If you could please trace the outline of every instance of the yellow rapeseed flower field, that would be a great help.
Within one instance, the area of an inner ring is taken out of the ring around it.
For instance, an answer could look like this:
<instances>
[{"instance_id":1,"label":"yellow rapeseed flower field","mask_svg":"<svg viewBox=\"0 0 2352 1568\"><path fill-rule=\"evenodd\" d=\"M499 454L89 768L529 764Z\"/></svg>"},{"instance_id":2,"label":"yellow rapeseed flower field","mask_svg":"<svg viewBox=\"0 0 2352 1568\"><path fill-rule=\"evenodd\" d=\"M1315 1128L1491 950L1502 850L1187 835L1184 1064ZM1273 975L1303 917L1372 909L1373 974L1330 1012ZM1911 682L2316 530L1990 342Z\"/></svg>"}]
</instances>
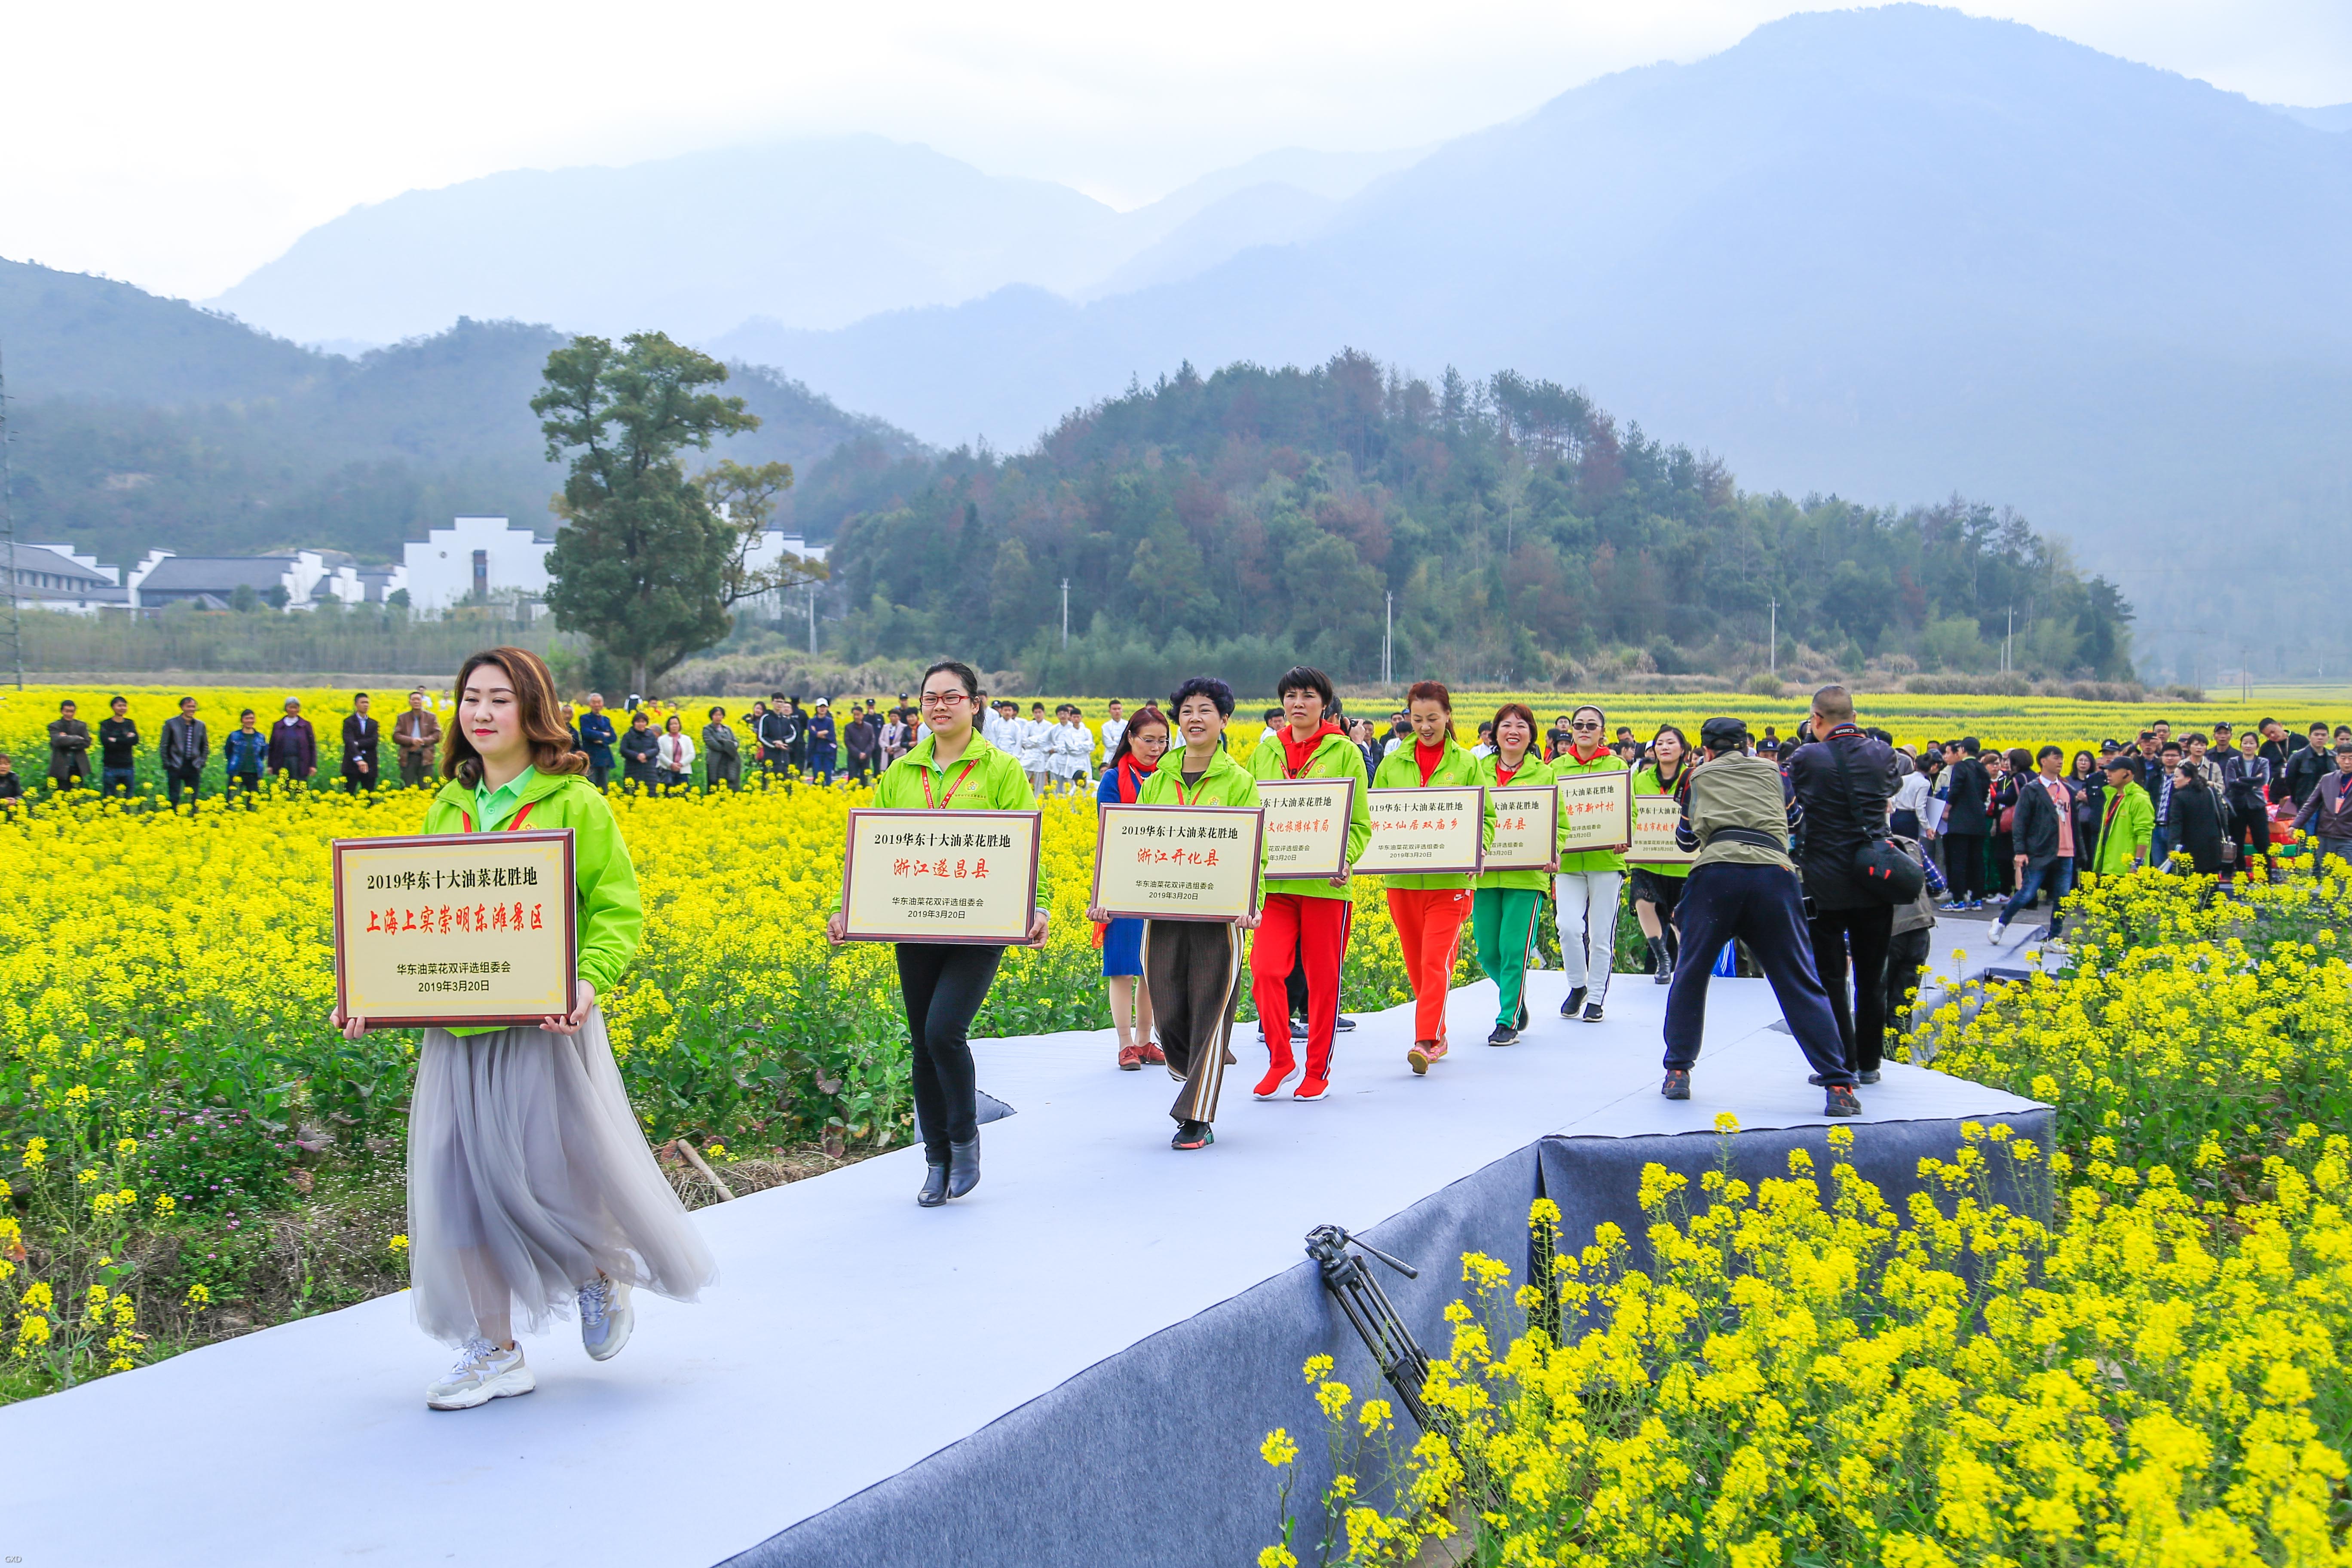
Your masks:
<instances>
[{"instance_id":1,"label":"yellow rapeseed flower field","mask_svg":"<svg viewBox=\"0 0 2352 1568\"><path fill-rule=\"evenodd\" d=\"M2221 898L2211 880L2147 871L2095 881L2069 906L2073 954L2059 975L1971 990L1941 1006L1905 1044L1912 1058L2054 1103L2059 1148L2037 1149L2002 1126L1965 1125L1953 1159L1922 1163L1924 1190L1894 1205L1850 1162L1871 1126L1831 1130L1829 1170L1794 1150L1785 1176L1749 1184L1724 1161L1698 1183L1652 1164L1637 1194L1648 1225L1638 1244L1612 1225L1563 1251L1558 1205L1540 1199L1530 1216L1537 1277L1514 1289L1510 1264L1466 1255L1450 1345L1423 1388L1438 1430L1396 1434L1390 1406L1332 1380L1328 1356L1307 1363L1339 1479L1294 1510L1299 1443L1278 1430L1260 1451L1282 1477L1283 1534L1259 1563L1399 1564L1467 1523L1482 1564L1858 1564L1906 1568L2111 1563L2159 1568L2345 1563L2352 1435L2352 1005L2338 942L2352 887L2297 865L2282 879ZM2055 1200L2048 1221L2002 1200L2046 1184Z\"/></svg>"},{"instance_id":2,"label":"yellow rapeseed flower field","mask_svg":"<svg viewBox=\"0 0 2352 1568\"><path fill-rule=\"evenodd\" d=\"M205 1235L300 1201L316 1165L323 1181L343 1165L395 1166L415 1034L394 1029L348 1043L326 1026L332 997L329 846L333 839L415 833L426 796L402 789L370 797L278 787L254 800L177 814L79 793L0 816L0 1169L22 1208L0 1205L0 1317L26 1359L44 1361L54 1381L104 1370L128 1354L46 1310L21 1316L28 1283L79 1297L98 1286L199 1310L221 1306L235 1283L171 1250L173 1237ZM604 1004L625 1083L652 1138L694 1134L752 1148L814 1139L835 1145L902 1142L910 1120L905 1029L888 948L824 943L824 915L838 888L847 812L870 792L800 786L668 798L613 795L639 875L648 918L637 962ZM1046 947L1011 952L974 1032L1021 1036L1109 1023L1087 907L1096 828L1091 797L1046 802L1040 896L1054 918ZM1376 880L1366 879L1345 981L1351 1007L1385 1006L1409 994Z\"/></svg>"}]
</instances>

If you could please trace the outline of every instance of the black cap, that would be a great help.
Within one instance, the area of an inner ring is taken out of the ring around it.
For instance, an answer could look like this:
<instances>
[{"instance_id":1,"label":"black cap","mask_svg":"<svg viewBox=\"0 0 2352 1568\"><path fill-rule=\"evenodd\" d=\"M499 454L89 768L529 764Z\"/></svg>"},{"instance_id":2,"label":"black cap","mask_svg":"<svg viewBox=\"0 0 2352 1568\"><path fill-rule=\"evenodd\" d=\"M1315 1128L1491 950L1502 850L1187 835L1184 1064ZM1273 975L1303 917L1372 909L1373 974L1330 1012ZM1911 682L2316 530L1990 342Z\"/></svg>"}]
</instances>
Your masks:
<instances>
[{"instance_id":1,"label":"black cap","mask_svg":"<svg viewBox=\"0 0 2352 1568\"><path fill-rule=\"evenodd\" d=\"M1734 750L1744 746L1748 737L1748 729L1745 721L1737 717L1722 716L1706 720L1701 727L1701 746L1711 752Z\"/></svg>"},{"instance_id":2,"label":"black cap","mask_svg":"<svg viewBox=\"0 0 2352 1568\"><path fill-rule=\"evenodd\" d=\"M2111 772L2122 771L2136 773L2139 768L2139 760L2126 753L2118 752L2115 757L2108 759L2105 765L2105 771Z\"/></svg>"}]
</instances>

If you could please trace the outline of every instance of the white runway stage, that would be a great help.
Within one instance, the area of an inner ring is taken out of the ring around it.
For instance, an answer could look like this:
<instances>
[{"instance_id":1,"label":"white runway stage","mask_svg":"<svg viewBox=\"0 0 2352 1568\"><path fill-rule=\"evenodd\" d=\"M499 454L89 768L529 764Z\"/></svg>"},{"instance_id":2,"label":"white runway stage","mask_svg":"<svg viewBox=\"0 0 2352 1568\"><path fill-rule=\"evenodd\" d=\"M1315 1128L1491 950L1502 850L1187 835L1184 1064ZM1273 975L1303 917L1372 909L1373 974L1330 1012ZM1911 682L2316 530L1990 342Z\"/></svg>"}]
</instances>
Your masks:
<instances>
[{"instance_id":1,"label":"white runway stage","mask_svg":"<svg viewBox=\"0 0 2352 1568\"><path fill-rule=\"evenodd\" d=\"M0 1412L0 1555L31 1568L366 1563L615 1564L1224 1563L1273 1536L1273 1484L1254 1448L1267 1426L1318 1429L1296 1368L1307 1352L1353 1353L1300 1248L1317 1223L1360 1227L1423 1267L1418 1284L1382 1278L1433 1352L1465 1244L1512 1258L1528 1200L1548 1184L1571 1213L1630 1211L1633 1167L1591 1163L1593 1154L1674 1147L1709 1164L1715 1141L1659 1136L1708 1131L1717 1112L1818 1143L1821 1101L1761 981L1717 981L1693 1100L1673 1105L1656 1095L1664 987L1619 975L1601 1026L1559 1019L1561 975L1530 976L1536 1022L1520 1047L1486 1048L1494 992L1482 983L1453 998L1454 1056L1419 1080L1404 1066L1410 1009L1365 1017L1339 1044L1335 1095L1320 1105L1248 1099L1263 1054L1245 1026L1211 1150L1172 1152L1165 1072L1117 1073L1107 1033L980 1043L980 1085L1016 1112L982 1129L985 1180L969 1199L919 1211L919 1153L910 1150L700 1212L722 1281L695 1308L642 1298L636 1336L621 1358L598 1367L563 1332L525 1342L540 1390L467 1413L427 1412L420 1391L449 1358L413 1329L404 1295L275 1329ZM2006 1117L2024 1131L2047 1113L2008 1094L1895 1066L1864 1100L1863 1137L1895 1170L1961 1117Z\"/></svg>"}]
</instances>

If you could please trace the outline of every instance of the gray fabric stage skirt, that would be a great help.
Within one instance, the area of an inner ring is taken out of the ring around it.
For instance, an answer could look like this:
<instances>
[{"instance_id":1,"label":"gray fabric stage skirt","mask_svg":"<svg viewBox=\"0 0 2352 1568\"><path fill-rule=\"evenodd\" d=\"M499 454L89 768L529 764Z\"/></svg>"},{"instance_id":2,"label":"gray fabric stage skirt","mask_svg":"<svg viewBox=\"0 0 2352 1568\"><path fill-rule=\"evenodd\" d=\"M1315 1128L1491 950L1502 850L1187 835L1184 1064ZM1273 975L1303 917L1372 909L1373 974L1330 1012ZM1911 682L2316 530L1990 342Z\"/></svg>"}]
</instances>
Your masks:
<instances>
[{"instance_id":1,"label":"gray fabric stage skirt","mask_svg":"<svg viewBox=\"0 0 2352 1568\"><path fill-rule=\"evenodd\" d=\"M1279 1426L1298 1440L1302 1458L1291 1508L1307 1531L1328 1476L1323 1422L1300 1368L1318 1352L1335 1356L1335 1373L1360 1397L1391 1392L1310 1262L1140 1342L909 1468L729 1560L728 1568L886 1568L947 1563L961 1568L1177 1568L1246 1563L1280 1532L1276 1475L1257 1455L1260 1439ZM1420 1268L1414 1281L1374 1265L1382 1288L1433 1358L1447 1351L1446 1304L1465 1294L1459 1258L1472 1250L1510 1261L1526 1279L1529 1203L1547 1194L1561 1206L1563 1247L1581 1247L1602 1221L1615 1222L1639 1247L1645 1222L1635 1199L1642 1169L1654 1161L1696 1180L1721 1159L1725 1140L1710 1132L1645 1137L1548 1137L1447 1186L1367 1233L1371 1243ZM1853 1162L1897 1207L1923 1185L1916 1170L1922 1158L1949 1158L1961 1144L1961 1119L1861 1123ZM1786 1174L1789 1150L1806 1147L1827 1179L1827 1127L1745 1130L1729 1137L1733 1171L1745 1181ZM2050 1148L2051 1111L2039 1109L2000 1116L2018 1134ZM2050 1191L2006 1184L2001 1200L2046 1216ZM1051 1332L1050 1310L1035 1325Z\"/></svg>"}]
</instances>

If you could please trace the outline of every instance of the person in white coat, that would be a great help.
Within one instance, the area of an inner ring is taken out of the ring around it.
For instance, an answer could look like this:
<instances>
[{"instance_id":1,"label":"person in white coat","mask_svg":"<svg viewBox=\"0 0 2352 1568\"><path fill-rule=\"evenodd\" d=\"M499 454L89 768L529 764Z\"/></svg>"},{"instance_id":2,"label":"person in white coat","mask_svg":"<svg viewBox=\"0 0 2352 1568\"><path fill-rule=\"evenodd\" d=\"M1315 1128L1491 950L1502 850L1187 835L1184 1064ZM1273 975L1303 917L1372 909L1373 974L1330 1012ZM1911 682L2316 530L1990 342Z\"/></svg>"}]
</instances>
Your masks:
<instances>
[{"instance_id":1,"label":"person in white coat","mask_svg":"<svg viewBox=\"0 0 2352 1568\"><path fill-rule=\"evenodd\" d=\"M1021 721L1019 758L1034 794L1042 795L1049 792L1051 782L1047 763L1054 724L1047 719L1044 703L1033 702L1030 719Z\"/></svg>"},{"instance_id":2,"label":"person in white coat","mask_svg":"<svg viewBox=\"0 0 2352 1568\"><path fill-rule=\"evenodd\" d=\"M1058 710L1057 722L1050 729L1047 742L1047 771L1056 791L1071 790L1089 774L1094 741L1076 709L1066 704Z\"/></svg>"},{"instance_id":3,"label":"person in white coat","mask_svg":"<svg viewBox=\"0 0 2352 1568\"><path fill-rule=\"evenodd\" d=\"M684 733L680 716L672 713L666 721L664 732L657 738L656 756L656 782L659 794L675 794L685 790L689 784L696 749L693 741Z\"/></svg>"}]
</instances>

